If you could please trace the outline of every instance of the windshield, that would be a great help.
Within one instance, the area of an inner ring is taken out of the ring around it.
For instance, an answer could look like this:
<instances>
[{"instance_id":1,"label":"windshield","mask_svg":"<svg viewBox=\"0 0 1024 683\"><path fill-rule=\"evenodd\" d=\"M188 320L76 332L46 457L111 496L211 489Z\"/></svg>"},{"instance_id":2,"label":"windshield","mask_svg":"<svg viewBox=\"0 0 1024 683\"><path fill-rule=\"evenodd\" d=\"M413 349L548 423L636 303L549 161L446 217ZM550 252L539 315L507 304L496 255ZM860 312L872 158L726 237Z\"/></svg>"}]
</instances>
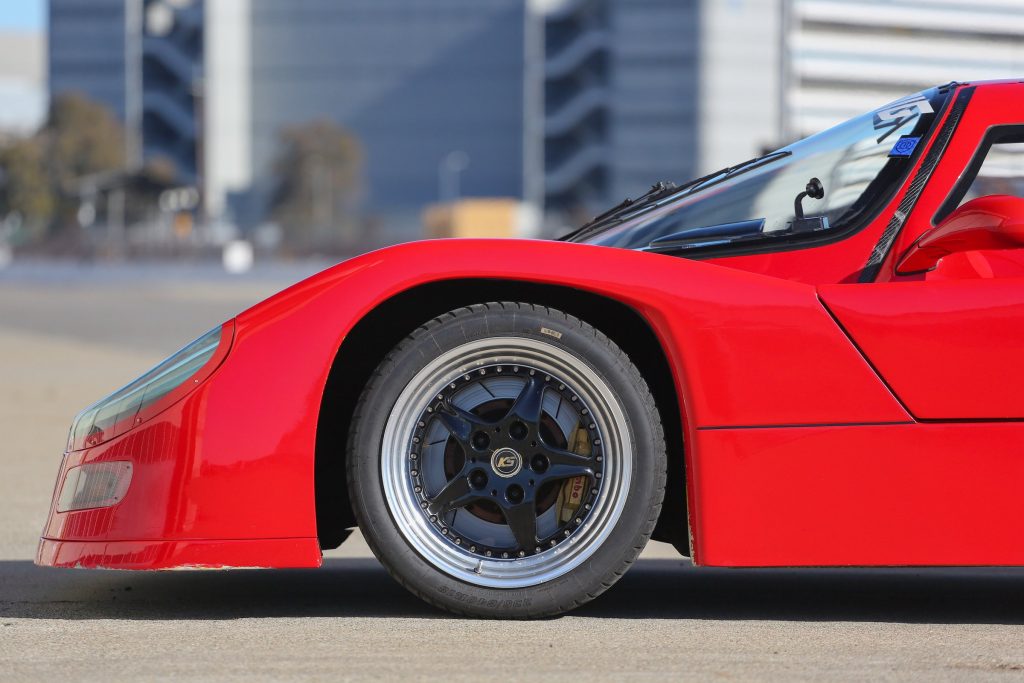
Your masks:
<instances>
[{"instance_id":1,"label":"windshield","mask_svg":"<svg viewBox=\"0 0 1024 683\"><path fill-rule=\"evenodd\" d=\"M595 231L569 240L625 248L646 248L654 240L697 228L764 220L758 239L796 233L794 200L811 178L819 178L824 188L824 199L805 198L802 205L806 216L824 217L821 227L832 234L861 227L888 201L910 168L918 150L924 147L947 92L931 89L897 101L788 146L765 160L732 173L713 175L705 182L682 189L676 196Z\"/></svg>"}]
</instances>

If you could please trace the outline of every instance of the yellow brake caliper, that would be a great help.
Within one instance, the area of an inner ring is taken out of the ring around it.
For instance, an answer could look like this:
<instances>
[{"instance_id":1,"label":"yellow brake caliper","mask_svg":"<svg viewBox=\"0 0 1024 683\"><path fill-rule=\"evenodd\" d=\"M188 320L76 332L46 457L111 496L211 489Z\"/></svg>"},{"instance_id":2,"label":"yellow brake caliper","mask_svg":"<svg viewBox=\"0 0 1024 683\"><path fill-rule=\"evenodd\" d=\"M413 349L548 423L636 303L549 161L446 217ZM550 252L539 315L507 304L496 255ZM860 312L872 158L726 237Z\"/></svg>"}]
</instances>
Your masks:
<instances>
[{"instance_id":1,"label":"yellow brake caliper","mask_svg":"<svg viewBox=\"0 0 1024 683\"><path fill-rule=\"evenodd\" d=\"M575 517L584 497L587 485L587 478L582 475L565 480L562 485L557 502L558 515L560 523L566 523ZM591 454L591 444L587 430L579 424L569 437L568 450L580 455L587 456Z\"/></svg>"}]
</instances>

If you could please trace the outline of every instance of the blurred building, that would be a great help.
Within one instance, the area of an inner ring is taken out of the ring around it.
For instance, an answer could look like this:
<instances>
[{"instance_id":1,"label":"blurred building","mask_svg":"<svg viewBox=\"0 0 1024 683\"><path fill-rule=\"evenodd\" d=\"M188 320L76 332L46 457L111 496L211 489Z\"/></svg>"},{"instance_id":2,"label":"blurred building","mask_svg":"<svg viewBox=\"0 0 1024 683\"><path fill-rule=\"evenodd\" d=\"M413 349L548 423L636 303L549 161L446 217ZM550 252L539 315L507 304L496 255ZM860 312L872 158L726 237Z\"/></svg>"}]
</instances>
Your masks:
<instances>
[{"instance_id":1,"label":"blurred building","mask_svg":"<svg viewBox=\"0 0 1024 683\"><path fill-rule=\"evenodd\" d=\"M128 149L137 160L160 156L173 160L183 177L201 183L207 213L251 228L265 219L276 181L272 167L282 127L327 118L354 132L366 153L364 210L385 225L418 229L422 207L463 197L506 197L544 209L554 222L574 221L659 180L682 181L817 130L916 89L948 80L1010 76L1024 74L1019 36L1024 30L1024 4L1017 0L457 0L107 0L50 0L50 90L79 90L110 105L128 125Z\"/></svg>"},{"instance_id":2,"label":"blurred building","mask_svg":"<svg viewBox=\"0 0 1024 683\"><path fill-rule=\"evenodd\" d=\"M685 179L699 170L706 147L747 156L751 144L729 137L723 129L738 124L761 142L772 139L778 123L759 109L735 106L777 88L778 46L769 27L777 18L773 2L729 2L724 10L709 0L238 0L204 3L199 0L51 0L51 92L78 90L110 106L127 125L129 158L140 162L157 156L173 160L184 180L201 179L208 213L252 225L262 220L274 186L271 166L282 127L328 117L354 132L366 151L366 211L416 223L423 205L464 196L515 198L550 211L593 210L621 195L638 193L656 179ZM759 66L755 85L739 87L728 77L737 69L751 75L751 61ZM722 77L709 77L708 64L715 64Z\"/></svg>"},{"instance_id":3,"label":"blurred building","mask_svg":"<svg viewBox=\"0 0 1024 683\"><path fill-rule=\"evenodd\" d=\"M787 84L783 93L785 117L783 137L795 140L914 91L951 81L1024 78L1024 1L1015 0L791 0L785 5L784 42L787 47Z\"/></svg>"},{"instance_id":4,"label":"blurred building","mask_svg":"<svg viewBox=\"0 0 1024 683\"><path fill-rule=\"evenodd\" d=\"M713 167L748 157L760 147L777 140L780 60L780 2L774 0L551 0L537 4L544 12L545 45L544 195L548 209L581 204L590 209L642 192L656 180L683 181Z\"/></svg>"},{"instance_id":5,"label":"blurred building","mask_svg":"<svg viewBox=\"0 0 1024 683\"><path fill-rule=\"evenodd\" d=\"M156 158L171 162L178 173L180 182L194 182L198 176L200 104L200 84L203 50L203 0L49 0L49 86L51 94L79 92L109 107L126 125L126 156L134 166Z\"/></svg>"},{"instance_id":6,"label":"blurred building","mask_svg":"<svg viewBox=\"0 0 1024 683\"><path fill-rule=\"evenodd\" d=\"M14 31L0 32L0 137L33 133L42 122L45 116L47 98L45 80L46 37L40 32Z\"/></svg>"},{"instance_id":7,"label":"blurred building","mask_svg":"<svg viewBox=\"0 0 1024 683\"><path fill-rule=\"evenodd\" d=\"M325 117L340 123L355 135L365 151L365 211L417 228L422 206L454 195L523 197L525 120L527 116L524 85L527 14L522 0L248 0L250 17L237 19L249 27L248 48L251 59L246 73L231 74L231 80L248 79L251 107L247 140L236 150L250 159L253 174L248 206L260 213L275 184L270 167L276 151L281 128ZM211 107L221 88L214 71L206 85ZM211 40L210 51L228 49Z\"/></svg>"}]
</instances>

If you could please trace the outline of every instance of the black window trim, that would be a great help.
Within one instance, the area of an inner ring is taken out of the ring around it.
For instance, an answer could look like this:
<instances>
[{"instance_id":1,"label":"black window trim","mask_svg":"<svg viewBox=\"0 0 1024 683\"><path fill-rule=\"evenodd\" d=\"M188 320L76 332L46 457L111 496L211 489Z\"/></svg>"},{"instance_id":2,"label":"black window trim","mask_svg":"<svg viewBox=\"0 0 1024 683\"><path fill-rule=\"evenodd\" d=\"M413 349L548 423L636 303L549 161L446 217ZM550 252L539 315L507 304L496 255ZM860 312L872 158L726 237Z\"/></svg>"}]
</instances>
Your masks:
<instances>
[{"instance_id":1,"label":"black window trim","mask_svg":"<svg viewBox=\"0 0 1024 683\"><path fill-rule=\"evenodd\" d=\"M947 103L943 113L944 119L940 117L940 128L934 133L927 153L907 187L907 190L871 252L857 279L861 283L869 283L875 281L897 238L914 209L921 194L930 181L932 174L944 155L949 142L953 139L957 128L973 96L975 86L964 86Z\"/></svg>"}]
</instances>

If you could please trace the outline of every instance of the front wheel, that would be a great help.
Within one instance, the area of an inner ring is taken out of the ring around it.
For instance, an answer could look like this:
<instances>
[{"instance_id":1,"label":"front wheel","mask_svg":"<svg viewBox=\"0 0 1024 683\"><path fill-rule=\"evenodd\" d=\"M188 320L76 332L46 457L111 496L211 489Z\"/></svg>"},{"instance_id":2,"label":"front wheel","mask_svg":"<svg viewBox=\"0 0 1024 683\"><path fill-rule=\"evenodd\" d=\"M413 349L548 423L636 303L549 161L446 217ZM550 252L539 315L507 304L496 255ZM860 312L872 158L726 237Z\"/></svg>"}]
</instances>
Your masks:
<instances>
[{"instance_id":1,"label":"front wheel","mask_svg":"<svg viewBox=\"0 0 1024 683\"><path fill-rule=\"evenodd\" d=\"M428 322L393 349L371 378L355 411L348 452L349 488L359 525L373 551L393 576L422 599L454 612L486 617L538 617L565 612L601 594L623 574L648 541L661 507L665 478L665 447L660 420L651 395L639 371L613 342L589 325L559 311L524 303L491 303L462 308Z\"/></svg>"}]
</instances>

